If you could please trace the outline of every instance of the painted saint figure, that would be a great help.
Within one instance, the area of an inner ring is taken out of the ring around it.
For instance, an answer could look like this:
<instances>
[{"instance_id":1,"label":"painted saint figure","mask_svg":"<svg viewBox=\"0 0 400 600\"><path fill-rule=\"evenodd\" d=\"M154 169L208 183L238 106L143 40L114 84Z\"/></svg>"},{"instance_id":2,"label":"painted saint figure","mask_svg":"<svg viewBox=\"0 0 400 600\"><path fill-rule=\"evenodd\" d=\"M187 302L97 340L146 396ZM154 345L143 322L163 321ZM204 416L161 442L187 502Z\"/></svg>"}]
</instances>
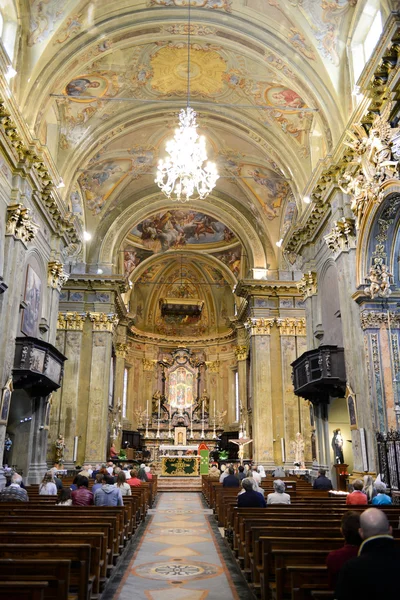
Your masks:
<instances>
[{"instance_id":1,"label":"painted saint figure","mask_svg":"<svg viewBox=\"0 0 400 600\"><path fill-rule=\"evenodd\" d=\"M333 441L334 445L335 458L336 464L343 464L344 462L343 447L344 442L343 438L341 434L341 431L342 430L338 429L334 431L334 437Z\"/></svg>"}]
</instances>

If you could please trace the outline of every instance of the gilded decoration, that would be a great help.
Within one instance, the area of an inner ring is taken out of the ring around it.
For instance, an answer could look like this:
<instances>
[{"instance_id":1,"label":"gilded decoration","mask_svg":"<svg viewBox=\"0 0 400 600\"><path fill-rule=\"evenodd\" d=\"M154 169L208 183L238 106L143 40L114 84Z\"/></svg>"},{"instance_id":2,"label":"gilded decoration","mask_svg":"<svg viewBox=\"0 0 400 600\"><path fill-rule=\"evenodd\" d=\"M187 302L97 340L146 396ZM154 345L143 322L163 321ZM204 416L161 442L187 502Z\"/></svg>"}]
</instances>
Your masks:
<instances>
[{"instance_id":1,"label":"gilded decoration","mask_svg":"<svg viewBox=\"0 0 400 600\"><path fill-rule=\"evenodd\" d=\"M154 370L156 362L155 360L152 360L144 358L143 357L142 362L144 371L148 371L150 372Z\"/></svg>"},{"instance_id":2,"label":"gilded decoration","mask_svg":"<svg viewBox=\"0 0 400 600\"><path fill-rule=\"evenodd\" d=\"M170 45L162 48L151 57L151 65L153 72L153 76L151 80L151 87L156 91L162 94L169 95L174 94L187 95L187 73L188 49L180 44L175 46ZM215 50L207 47L199 48L195 45L191 45L190 52L190 90L192 95L211 96L221 92L223 88L223 76L227 67L226 62Z\"/></svg>"},{"instance_id":3,"label":"gilded decoration","mask_svg":"<svg viewBox=\"0 0 400 600\"><path fill-rule=\"evenodd\" d=\"M355 219L343 217L335 222L331 232L324 239L329 249L336 254L356 247L356 228Z\"/></svg>"},{"instance_id":4,"label":"gilded decoration","mask_svg":"<svg viewBox=\"0 0 400 600\"><path fill-rule=\"evenodd\" d=\"M206 362L207 370L211 373L219 373L220 365L220 361L208 361Z\"/></svg>"},{"instance_id":5,"label":"gilded decoration","mask_svg":"<svg viewBox=\"0 0 400 600\"><path fill-rule=\"evenodd\" d=\"M200 462L198 457L162 457L161 462L162 460L162 471L161 475L164 477L168 476L173 477L180 476L180 477L184 476L188 477L193 476L199 476L199 468Z\"/></svg>"},{"instance_id":6,"label":"gilded decoration","mask_svg":"<svg viewBox=\"0 0 400 600\"><path fill-rule=\"evenodd\" d=\"M276 323L279 330L281 336L293 336L306 335L306 318L297 318L287 317L285 318L280 318L276 319Z\"/></svg>"},{"instance_id":7,"label":"gilded decoration","mask_svg":"<svg viewBox=\"0 0 400 600\"><path fill-rule=\"evenodd\" d=\"M246 328L249 330L251 335L270 335L271 331L271 328L275 322L275 318L249 318L245 324Z\"/></svg>"},{"instance_id":8,"label":"gilded decoration","mask_svg":"<svg viewBox=\"0 0 400 600\"><path fill-rule=\"evenodd\" d=\"M317 294L317 276L316 272L309 271L303 275L302 279L298 282L297 287L298 291L301 293L303 301L312 296Z\"/></svg>"},{"instance_id":9,"label":"gilded decoration","mask_svg":"<svg viewBox=\"0 0 400 600\"><path fill-rule=\"evenodd\" d=\"M118 317L114 314L96 313L89 312L88 315L92 323L93 331L96 332L109 332L113 333L119 321Z\"/></svg>"},{"instance_id":10,"label":"gilded decoration","mask_svg":"<svg viewBox=\"0 0 400 600\"><path fill-rule=\"evenodd\" d=\"M248 355L248 350L247 346L243 345L239 346L238 345L235 349L235 355L237 360L240 361L246 360Z\"/></svg>"},{"instance_id":11,"label":"gilded decoration","mask_svg":"<svg viewBox=\"0 0 400 600\"><path fill-rule=\"evenodd\" d=\"M54 289L61 291L62 286L68 281L69 275L64 272L63 265L60 261L52 261L48 263L48 285Z\"/></svg>"},{"instance_id":12,"label":"gilded decoration","mask_svg":"<svg viewBox=\"0 0 400 600\"><path fill-rule=\"evenodd\" d=\"M25 207L21 204L8 205L7 210L6 235L12 235L26 243L32 241L35 237L39 227L33 220L30 209Z\"/></svg>"},{"instance_id":13,"label":"gilded decoration","mask_svg":"<svg viewBox=\"0 0 400 600\"><path fill-rule=\"evenodd\" d=\"M76 331L82 331L86 317L86 313L67 312L65 313L58 313L57 330Z\"/></svg>"},{"instance_id":14,"label":"gilded decoration","mask_svg":"<svg viewBox=\"0 0 400 600\"><path fill-rule=\"evenodd\" d=\"M127 350L128 352L129 345L125 343L116 343L115 347L115 351L117 358L120 358L125 359L127 355Z\"/></svg>"}]
</instances>

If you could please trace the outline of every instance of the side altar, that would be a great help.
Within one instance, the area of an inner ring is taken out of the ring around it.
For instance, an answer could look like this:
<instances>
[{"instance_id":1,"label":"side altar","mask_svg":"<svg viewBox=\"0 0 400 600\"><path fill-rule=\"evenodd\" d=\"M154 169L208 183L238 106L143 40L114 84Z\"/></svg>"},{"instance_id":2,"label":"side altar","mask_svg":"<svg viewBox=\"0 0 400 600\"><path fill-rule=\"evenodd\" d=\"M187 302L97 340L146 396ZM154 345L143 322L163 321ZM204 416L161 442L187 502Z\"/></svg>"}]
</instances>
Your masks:
<instances>
[{"instance_id":1,"label":"side altar","mask_svg":"<svg viewBox=\"0 0 400 600\"><path fill-rule=\"evenodd\" d=\"M179 475L199 475L199 458L195 456L200 443L205 441L211 453L216 448L219 438L224 429L222 422L224 415L217 414L215 404L210 408L210 400L206 390L206 382L205 378L206 362L185 348L180 348L158 361L157 388L146 405L146 410L137 414L139 423L138 428L152 461L161 461L162 475L166 476ZM173 464L179 465L174 472Z\"/></svg>"}]
</instances>

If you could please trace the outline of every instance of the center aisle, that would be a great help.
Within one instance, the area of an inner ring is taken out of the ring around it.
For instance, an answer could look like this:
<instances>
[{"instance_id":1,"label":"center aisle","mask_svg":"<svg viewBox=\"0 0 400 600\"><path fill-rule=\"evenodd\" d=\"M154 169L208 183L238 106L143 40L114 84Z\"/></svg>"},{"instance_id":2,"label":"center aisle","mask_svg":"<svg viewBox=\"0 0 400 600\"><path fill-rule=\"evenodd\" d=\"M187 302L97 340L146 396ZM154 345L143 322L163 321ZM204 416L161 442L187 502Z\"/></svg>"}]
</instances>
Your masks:
<instances>
[{"instance_id":1,"label":"center aisle","mask_svg":"<svg viewBox=\"0 0 400 600\"><path fill-rule=\"evenodd\" d=\"M251 594L242 591L239 596L222 558L213 532L207 518L212 511L203 508L200 493L161 493L156 508L148 512L151 516L138 547L114 596L114 600L204 600L237 600L247 598L253 598Z\"/></svg>"}]
</instances>

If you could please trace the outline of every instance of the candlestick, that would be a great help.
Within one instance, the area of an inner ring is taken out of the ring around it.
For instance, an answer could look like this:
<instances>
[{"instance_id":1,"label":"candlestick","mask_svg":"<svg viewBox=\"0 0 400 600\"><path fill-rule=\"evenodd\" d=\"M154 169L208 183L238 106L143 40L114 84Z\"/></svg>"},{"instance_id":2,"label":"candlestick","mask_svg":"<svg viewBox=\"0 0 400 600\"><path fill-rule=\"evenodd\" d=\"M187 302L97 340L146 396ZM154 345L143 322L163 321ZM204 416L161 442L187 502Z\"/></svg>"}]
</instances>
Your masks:
<instances>
[{"instance_id":1,"label":"candlestick","mask_svg":"<svg viewBox=\"0 0 400 600\"><path fill-rule=\"evenodd\" d=\"M203 399L202 406L202 426L201 435L201 439L204 439L205 435L204 434L204 401Z\"/></svg>"},{"instance_id":2,"label":"candlestick","mask_svg":"<svg viewBox=\"0 0 400 600\"><path fill-rule=\"evenodd\" d=\"M156 437L158 440L160 437L160 412L161 402L161 398L159 395L158 402L158 423Z\"/></svg>"}]
</instances>

